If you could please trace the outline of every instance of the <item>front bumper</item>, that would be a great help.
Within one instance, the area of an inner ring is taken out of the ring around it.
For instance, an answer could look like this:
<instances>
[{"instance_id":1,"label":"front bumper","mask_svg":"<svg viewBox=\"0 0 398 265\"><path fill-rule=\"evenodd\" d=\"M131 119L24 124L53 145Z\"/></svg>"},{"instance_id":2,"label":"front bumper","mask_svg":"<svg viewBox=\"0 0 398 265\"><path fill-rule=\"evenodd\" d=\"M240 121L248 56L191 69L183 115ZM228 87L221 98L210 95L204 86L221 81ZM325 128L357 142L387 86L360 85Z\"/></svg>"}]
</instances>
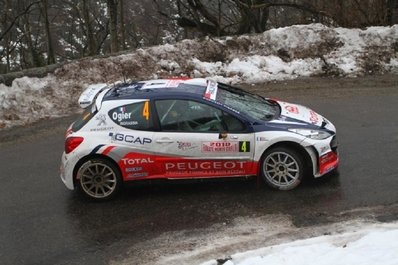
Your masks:
<instances>
[{"instance_id":1,"label":"front bumper","mask_svg":"<svg viewBox=\"0 0 398 265\"><path fill-rule=\"evenodd\" d=\"M338 145L336 136L334 135L333 137L322 140L313 141L307 145L306 149L310 155L312 161L313 169L313 174L315 178L320 177L324 175L337 168L339 164L339 154L337 149Z\"/></svg>"}]
</instances>

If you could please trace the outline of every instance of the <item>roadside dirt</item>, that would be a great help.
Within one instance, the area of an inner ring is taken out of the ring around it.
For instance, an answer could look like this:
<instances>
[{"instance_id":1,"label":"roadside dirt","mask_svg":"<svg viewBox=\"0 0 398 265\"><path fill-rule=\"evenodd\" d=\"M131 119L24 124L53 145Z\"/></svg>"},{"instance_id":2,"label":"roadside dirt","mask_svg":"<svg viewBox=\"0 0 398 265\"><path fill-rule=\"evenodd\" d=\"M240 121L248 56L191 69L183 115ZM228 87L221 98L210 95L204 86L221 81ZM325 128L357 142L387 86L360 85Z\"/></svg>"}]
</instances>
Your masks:
<instances>
[{"instance_id":1,"label":"roadside dirt","mask_svg":"<svg viewBox=\"0 0 398 265\"><path fill-rule=\"evenodd\" d=\"M398 216L398 205L369 208L363 208L329 215L322 221L316 217L311 221L319 223L315 225L298 225L294 223L289 215L280 214L261 216L239 217L228 223L217 224L209 228L165 233L154 239L138 243L131 248L126 256L131 258L124 258L112 260L110 265L124 265L145 264L166 265L171 264L175 265L198 264L212 260L218 260L221 265L233 254L284 243L315 237L327 235L336 235L347 232L353 232L368 225L396 220ZM152 251L141 251L147 249L152 249Z\"/></svg>"}]
</instances>

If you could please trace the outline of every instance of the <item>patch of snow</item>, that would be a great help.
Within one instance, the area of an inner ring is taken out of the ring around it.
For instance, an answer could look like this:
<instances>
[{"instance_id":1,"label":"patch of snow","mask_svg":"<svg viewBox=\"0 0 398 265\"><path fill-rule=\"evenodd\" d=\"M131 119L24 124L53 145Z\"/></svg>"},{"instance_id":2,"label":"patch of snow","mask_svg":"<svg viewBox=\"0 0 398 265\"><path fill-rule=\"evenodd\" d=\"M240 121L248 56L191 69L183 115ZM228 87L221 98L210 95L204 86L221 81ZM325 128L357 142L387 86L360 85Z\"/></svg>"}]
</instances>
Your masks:
<instances>
[{"instance_id":1,"label":"patch of snow","mask_svg":"<svg viewBox=\"0 0 398 265\"><path fill-rule=\"evenodd\" d=\"M276 245L249 251L232 255L224 264L227 265L261 265L265 264L282 265L332 265L339 264L362 265L371 265L375 264L382 265L394 265L398 264L398 223L393 223L389 224L376 224L364 227L354 232L350 232L328 236L323 236ZM200 265L215 265L220 264L215 260L210 260Z\"/></svg>"}]
</instances>

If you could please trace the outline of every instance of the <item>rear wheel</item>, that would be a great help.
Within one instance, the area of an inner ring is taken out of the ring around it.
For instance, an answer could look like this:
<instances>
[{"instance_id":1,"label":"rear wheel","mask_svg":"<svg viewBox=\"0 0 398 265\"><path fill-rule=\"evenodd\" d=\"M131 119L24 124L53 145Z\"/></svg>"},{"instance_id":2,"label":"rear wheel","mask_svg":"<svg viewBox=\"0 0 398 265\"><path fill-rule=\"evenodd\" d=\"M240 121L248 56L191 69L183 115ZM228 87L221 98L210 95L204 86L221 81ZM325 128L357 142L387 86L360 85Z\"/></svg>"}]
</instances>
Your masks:
<instances>
[{"instance_id":1,"label":"rear wheel","mask_svg":"<svg viewBox=\"0 0 398 265\"><path fill-rule=\"evenodd\" d=\"M301 182L303 178L304 172L304 166L303 159L298 152L290 148L282 147L277 147L266 151L263 157L261 165L261 170L262 176L267 184L271 187L275 189L282 190L289 190L293 189L298 186Z\"/></svg>"},{"instance_id":2,"label":"rear wheel","mask_svg":"<svg viewBox=\"0 0 398 265\"><path fill-rule=\"evenodd\" d=\"M105 159L99 158L95 158L87 161L81 165L77 172L77 177L79 185L80 191L86 196L93 199L98 200L105 200L109 199L117 194L121 187L121 182L122 182L119 169L115 165L109 161Z\"/></svg>"}]
</instances>

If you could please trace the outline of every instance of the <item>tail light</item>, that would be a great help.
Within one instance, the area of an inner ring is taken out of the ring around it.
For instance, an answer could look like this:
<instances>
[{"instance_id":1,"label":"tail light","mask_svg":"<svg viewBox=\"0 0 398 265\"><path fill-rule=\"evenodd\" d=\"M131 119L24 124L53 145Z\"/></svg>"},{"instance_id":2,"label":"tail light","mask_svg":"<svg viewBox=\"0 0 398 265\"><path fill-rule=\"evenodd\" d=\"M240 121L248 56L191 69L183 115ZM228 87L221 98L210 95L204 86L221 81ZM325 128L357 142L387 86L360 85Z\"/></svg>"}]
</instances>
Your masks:
<instances>
[{"instance_id":1,"label":"tail light","mask_svg":"<svg viewBox=\"0 0 398 265\"><path fill-rule=\"evenodd\" d=\"M65 153L67 154L71 152L75 149L83 142L84 138L82 137L68 137L65 141Z\"/></svg>"}]
</instances>

